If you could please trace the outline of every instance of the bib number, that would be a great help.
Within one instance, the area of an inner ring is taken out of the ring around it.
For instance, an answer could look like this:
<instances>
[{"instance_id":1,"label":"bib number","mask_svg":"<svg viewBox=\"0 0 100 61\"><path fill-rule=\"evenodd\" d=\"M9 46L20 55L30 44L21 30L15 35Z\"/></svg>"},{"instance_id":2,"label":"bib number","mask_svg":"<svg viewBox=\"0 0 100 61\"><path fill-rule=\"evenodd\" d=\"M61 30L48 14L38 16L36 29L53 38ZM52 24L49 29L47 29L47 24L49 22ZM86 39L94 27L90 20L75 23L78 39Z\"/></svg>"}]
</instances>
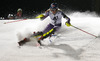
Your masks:
<instances>
[{"instance_id":1,"label":"bib number","mask_svg":"<svg viewBox=\"0 0 100 61\"><path fill-rule=\"evenodd\" d=\"M58 18L58 16L56 16L53 18L55 25Z\"/></svg>"}]
</instances>

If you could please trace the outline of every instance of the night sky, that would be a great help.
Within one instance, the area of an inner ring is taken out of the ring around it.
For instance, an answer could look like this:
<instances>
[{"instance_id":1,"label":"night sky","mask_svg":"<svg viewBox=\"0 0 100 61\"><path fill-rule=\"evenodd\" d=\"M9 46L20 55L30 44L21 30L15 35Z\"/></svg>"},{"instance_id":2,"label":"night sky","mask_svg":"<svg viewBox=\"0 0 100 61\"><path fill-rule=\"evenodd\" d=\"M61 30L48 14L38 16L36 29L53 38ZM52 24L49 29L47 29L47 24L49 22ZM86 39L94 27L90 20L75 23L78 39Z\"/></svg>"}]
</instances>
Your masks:
<instances>
[{"instance_id":1,"label":"night sky","mask_svg":"<svg viewBox=\"0 0 100 61\"><path fill-rule=\"evenodd\" d=\"M44 11L49 8L50 4L55 1L53 0L1 0L0 5L0 18L2 16L6 16L11 13L16 14L18 8L22 8L23 9L23 13L26 15L33 15L38 13L42 13L40 12ZM92 0L56 0L56 1L58 4L59 8L64 9L68 10L67 9L82 11L90 10L91 12L92 8Z\"/></svg>"}]
</instances>

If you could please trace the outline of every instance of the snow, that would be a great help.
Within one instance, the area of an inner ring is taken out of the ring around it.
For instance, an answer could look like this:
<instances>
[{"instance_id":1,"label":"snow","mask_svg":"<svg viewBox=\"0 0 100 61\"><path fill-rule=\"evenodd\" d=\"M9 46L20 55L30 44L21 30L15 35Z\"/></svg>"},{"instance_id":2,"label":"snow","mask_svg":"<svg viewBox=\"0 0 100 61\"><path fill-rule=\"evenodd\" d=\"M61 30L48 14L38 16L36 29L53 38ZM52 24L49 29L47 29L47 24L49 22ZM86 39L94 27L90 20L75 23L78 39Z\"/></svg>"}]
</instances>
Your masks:
<instances>
[{"instance_id":1,"label":"snow","mask_svg":"<svg viewBox=\"0 0 100 61\"><path fill-rule=\"evenodd\" d=\"M12 23L4 24L5 22L16 21L18 20L4 20L0 21L0 61L100 61L100 47L99 49L100 43L100 37L96 38L95 37L85 33L79 30L72 27L68 27L64 25L66 20L63 18L62 24L63 24L61 29L57 32L55 33L59 36L53 37L50 39L52 42L49 41L49 38L46 39L41 42L46 45L48 45L41 49L38 47L34 46L34 43L32 42L30 42L20 48L18 48L18 46L17 42L25 37L29 37L34 31L42 31L50 21L50 20L49 16L48 18L43 21L42 21L38 19L28 19L24 21L21 21ZM93 34L97 36L100 36L100 17L96 16L96 14L92 13L86 13L76 12L69 15L68 15L71 19L71 24L81 29Z\"/></svg>"}]
</instances>

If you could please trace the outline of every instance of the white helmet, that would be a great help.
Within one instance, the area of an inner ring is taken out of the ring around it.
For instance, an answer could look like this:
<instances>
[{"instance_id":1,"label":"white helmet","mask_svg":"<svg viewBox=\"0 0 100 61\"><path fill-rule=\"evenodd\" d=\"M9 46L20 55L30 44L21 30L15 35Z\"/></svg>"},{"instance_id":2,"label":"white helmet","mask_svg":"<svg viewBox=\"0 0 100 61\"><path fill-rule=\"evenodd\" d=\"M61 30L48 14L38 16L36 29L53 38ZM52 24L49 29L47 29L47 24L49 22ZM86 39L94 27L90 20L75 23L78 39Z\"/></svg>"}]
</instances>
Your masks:
<instances>
[{"instance_id":1,"label":"white helmet","mask_svg":"<svg viewBox=\"0 0 100 61\"><path fill-rule=\"evenodd\" d=\"M13 17L15 16L12 14L8 14L8 18Z\"/></svg>"},{"instance_id":2,"label":"white helmet","mask_svg":"<svg viewBox=\"0 0 100 61\"><path fill-rule=\"evenodd\" d=\"M18 12L23 10L21 9L20 7L17 11Z\"/></svg>"}]
</instances>

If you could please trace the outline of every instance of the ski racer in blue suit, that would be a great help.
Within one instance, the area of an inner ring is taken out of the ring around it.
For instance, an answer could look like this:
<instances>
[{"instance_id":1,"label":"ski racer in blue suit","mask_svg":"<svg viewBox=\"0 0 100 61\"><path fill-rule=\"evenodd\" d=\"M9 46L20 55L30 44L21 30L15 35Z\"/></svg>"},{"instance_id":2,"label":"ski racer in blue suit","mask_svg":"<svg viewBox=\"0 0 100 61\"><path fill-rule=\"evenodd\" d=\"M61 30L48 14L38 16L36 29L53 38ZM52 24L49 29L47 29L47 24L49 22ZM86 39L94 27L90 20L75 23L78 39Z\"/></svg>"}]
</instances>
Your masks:
<instances>
[{"instance_id":1,"label":"ski racer in blue suit","mask_svg":"<svg viewBox=\"0 0 100 61\"><path fill-rule=\"evenodd\" d=\"M49 23L47 27L41 32L39 34L43 35L38 39L39 44L40 43L41 44L40 40L44 40L42 39L46 38L55 32L61 27L61 23L62 17L66 19L67 20L65 24L68 26L71 26L70 22L70 18L63 13L60 9L58 9L57 3L53 3L49 6L51 7L46 11L44 16L39 18L42 20L43 20L49 16L51 19L51 23Z\"/></svg>"},{"instance_id":2,"label":"ski racer in blue suit","mask_svg":"<svg viewBox=\"0 0 100 61\"><path fill-rule=\"evenodd\" d=\"M71 26L70 22L70 18L63 13L60 9L58 9L57 3L53 3L49 6L51 7L44 13L46 14L39 18L42 20L43 20L49 16L51 19L51 23L48 24L48 25L43 31L35 33L34 36L37 36L35 37L39 36L38 41L39 44L42 45L41 43L41 39L42 40L53 34L58 30L60 29L58 28L60 28L62 24L61 23L62 17L66 19L67 20L65 24L68 26ZM20 45L21 45L27 42L27 38L25 38L25 39L17 43Z\"/></svg>"}]
</instances>

